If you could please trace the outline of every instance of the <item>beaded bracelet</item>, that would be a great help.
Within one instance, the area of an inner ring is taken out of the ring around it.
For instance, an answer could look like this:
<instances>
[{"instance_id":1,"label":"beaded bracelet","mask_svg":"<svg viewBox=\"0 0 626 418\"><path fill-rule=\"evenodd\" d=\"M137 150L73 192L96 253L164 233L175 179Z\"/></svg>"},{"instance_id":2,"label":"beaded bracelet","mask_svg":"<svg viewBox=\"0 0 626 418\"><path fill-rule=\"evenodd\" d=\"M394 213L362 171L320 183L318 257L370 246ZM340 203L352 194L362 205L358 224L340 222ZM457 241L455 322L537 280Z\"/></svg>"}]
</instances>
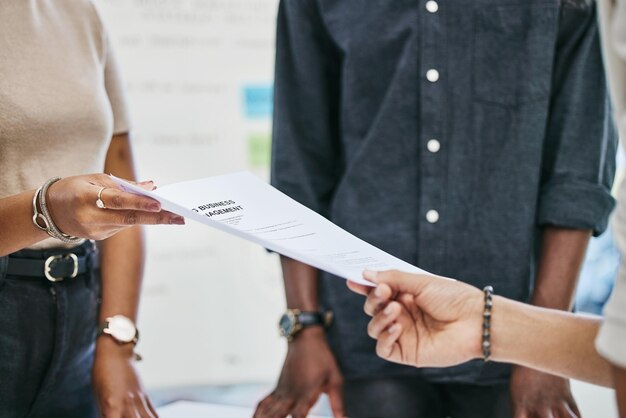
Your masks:
<instances>
[{"instance_id":1,"label":"beaded bracelet","mask_svg":"<svg viewBox=\"0 0 626 418\"><path fill-rule=\"evenodd\" d=\"M41 187L36 191L33 200L33 224L39 229L44 231L53 238L57 239L65 243L69 243L73 244L82 242L83 238L74 237L63 233L58 228L52 219L46 203L46 196L48 188L53 184L62 179L60 178L56 177L50 179ZM39 220L43 222L43 226L39 224ZM39 212L38 208L41 208L41 213Z\"/></svg>"},{"instance_id":2,"label":"beaded bracelet","mask_svg":"<svg viewBox=\"0 0 626 418\"><path fill-rule=\"evenodd\" d=\"M484 295L483 329L482 338L483 361L487 362L490 361L491 355L491 342L490 338L491 334L491 321L493 302L493 293L494 291L492 286L487 286L483 289Z\"/></svg>"}]
</instances>

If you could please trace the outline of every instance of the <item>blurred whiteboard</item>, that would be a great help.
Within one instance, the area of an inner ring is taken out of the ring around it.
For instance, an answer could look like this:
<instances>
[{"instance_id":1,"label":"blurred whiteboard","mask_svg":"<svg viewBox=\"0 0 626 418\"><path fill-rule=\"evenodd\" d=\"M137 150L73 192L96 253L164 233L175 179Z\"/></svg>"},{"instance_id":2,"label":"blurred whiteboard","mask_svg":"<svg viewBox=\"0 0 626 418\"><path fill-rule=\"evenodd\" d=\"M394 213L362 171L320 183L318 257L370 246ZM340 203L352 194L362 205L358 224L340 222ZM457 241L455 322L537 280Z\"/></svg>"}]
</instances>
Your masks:
<instances>
[{"instance_id":1,"label":"blurred whiteboard","mask_svg":"<svg viewBox=\"0 0 626 418\"><path fill-rule=\"evenodd\" d=\"M271 117L276 0L95 0L108 27L126 82L133 123L132 137L139 178L156 180L157 185L248 169L263 177L268 178ZM276 322L284 307L281 278L276 257L267 254L262 248L205 228L157 228L148 229L146 276L139 321L142 337L139 348L145 359L140 366L145 383L151 388L198 384L273 381L280 369L285 348L276 331Z\"/></svg>"}]
</instances>

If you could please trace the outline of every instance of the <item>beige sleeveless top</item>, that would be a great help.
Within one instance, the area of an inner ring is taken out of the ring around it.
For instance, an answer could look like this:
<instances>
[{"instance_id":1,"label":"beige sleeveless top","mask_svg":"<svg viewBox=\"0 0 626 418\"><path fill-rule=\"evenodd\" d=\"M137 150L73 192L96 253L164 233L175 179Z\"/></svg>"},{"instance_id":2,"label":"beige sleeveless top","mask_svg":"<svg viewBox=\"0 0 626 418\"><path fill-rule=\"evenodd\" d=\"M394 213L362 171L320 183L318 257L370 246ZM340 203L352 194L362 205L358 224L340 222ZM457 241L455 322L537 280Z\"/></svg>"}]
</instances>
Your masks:
<instances>
[{"instance_id":1,"label":"beige sleeveless top","mask_svg":"<svg viewBox=\"0 0 626 418\"><path fill-rule=\"evenodd\" d=\"M127 110L113 52L102 23L92 3L88 0L0 0L0 198L37 188L49 178L56 176L62 177L103 171L106 154L112 135L128 131ZM56 246L62 243L51 239L38 244L38 248Z\"/></svg>"}]
</instances>

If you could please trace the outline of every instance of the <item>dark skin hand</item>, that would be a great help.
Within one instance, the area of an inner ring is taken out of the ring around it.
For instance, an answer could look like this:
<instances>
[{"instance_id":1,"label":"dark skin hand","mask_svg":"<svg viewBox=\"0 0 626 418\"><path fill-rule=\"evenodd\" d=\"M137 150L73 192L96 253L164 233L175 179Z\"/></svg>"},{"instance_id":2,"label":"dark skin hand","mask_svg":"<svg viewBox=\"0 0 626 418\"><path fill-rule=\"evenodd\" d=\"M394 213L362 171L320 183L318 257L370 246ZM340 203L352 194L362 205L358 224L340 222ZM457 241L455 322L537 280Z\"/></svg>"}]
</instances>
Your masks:
<instances>
[{"instance_id":1,"label":"dark skin hand","mask_svg":"<svg viewBox=\"0 0 626 418\"><path fill-rule=\"evenodd\" d=\"M517 395L514 402L515 418L576 418L582 416L571 393L569 380L527 368L517 366L510 382L512 393Z\"/></svg>"},{"instance_id":2,"label":"dark skin hand","mask_svg":"<svg viewBox=\"0 0 626 418\"><path fill-rule=\"evenodd\" d=\"M92 378L94 389L99 404L101 416L108 418L154 418L158 415L150 402L133 363L133 344L120 345L110 336L103 335L97 339ZM102 303L100 309L100 324L108 317L121 314L136 322L143 271L144 248L141 227L133 227L122 231L100 243L102 286ZM130 143L127 135L118 135L113 138L107 154L105 171L122 178L134 179L134 173Z\"/></svg>"},{"instance_id":3,"label":"dark skin hand","mask_svg":"<svg viewBox=\"0 0 626 418\"><path fill-rule=\"evenodd\" d=\"M322 393L328 393L334 418L341 418L345 416L342 397L343 377L327 342L324 330L320 326L305 329L296 335L294 340L289 344L288 351L278 383L274 391L259 403L253 418L284 418L290 415L294 418L304 418ZM317 286L317 269L286 257L281 257L281 262L285 285L285 290L288 307L305 311L318 311Z\"/></svg>"},{"instance_id":4,"label":"dark skin hand","mask_svg":"<svg viewBox=\"0 0 626 418\"><path fill-rule=\"evenodd\" d=\"M276 389L259 404L253 418L284 418L290 415L294 418L305 418L322 393L327 393L336 416L343 416L341 402L343 379L335 360L325 340L323 328L317 327L303 330L290 345Z\"/></svg>"},{"instance_id":5,"label":"dark skin hand","mask_svg":"<svg viewBox=\"0 0 626 418\"><path fill-rule=\"evenodd\" d=\"M591 231L587 230L577 230L553 227L546 227L543 234L541 256L533 296L531 301L533 305L549 308L567 310L571 309L579 272L583 262ZM571 393L569 380L554 376L527 368L516 366L512 374L510 386L513 405L514 418L580 418L581 414Z\"/></svg>"},{"instance_id":6,"label":"dark skin hand","mask_svg":"<svg viewBox=\"0 0 626 418\"><path fill-rule=\"evenodd\" d=\"M94 382L94 390L98 395L99 406L103 418L133 418L137 417L148 418L154 418L158 416L147 395L133 363L133 345L119 345L110 338L101 338L97 345L96 355L93 368Z\"/></svg>"}]
</instances>

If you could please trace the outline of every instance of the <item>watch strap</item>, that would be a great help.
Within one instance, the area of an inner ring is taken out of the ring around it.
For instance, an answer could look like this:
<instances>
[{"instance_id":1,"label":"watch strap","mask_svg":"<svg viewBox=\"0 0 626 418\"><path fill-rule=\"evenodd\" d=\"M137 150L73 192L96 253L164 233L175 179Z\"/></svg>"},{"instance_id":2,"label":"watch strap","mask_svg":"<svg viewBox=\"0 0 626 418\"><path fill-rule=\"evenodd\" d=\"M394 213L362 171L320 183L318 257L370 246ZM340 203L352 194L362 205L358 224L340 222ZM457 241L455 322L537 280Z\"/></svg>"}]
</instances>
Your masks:
<instances>
[{"instance_id":1,"label":"watch strap","mask_svg":"<svg viewBox=\"0 0 626 418\"><path fill-rule=\"evenodd\" d=\"M105 334L105 329L108 329L109 323L110 322L106 321L102 323L98 326L97 335L97 337L99 337Z\"/></svg>"},{"instance_id":2,"label":"watch strap","mask_svg":"<svg viewBox=\"0 0 626 418\"><path fill-rule=\"evenodd\" d=\"M320 326L326 327L329 326L332 320L332 315L328 312L300 312L296 315L298 323L303 327Z\"/></svg>"}]
</instances>

